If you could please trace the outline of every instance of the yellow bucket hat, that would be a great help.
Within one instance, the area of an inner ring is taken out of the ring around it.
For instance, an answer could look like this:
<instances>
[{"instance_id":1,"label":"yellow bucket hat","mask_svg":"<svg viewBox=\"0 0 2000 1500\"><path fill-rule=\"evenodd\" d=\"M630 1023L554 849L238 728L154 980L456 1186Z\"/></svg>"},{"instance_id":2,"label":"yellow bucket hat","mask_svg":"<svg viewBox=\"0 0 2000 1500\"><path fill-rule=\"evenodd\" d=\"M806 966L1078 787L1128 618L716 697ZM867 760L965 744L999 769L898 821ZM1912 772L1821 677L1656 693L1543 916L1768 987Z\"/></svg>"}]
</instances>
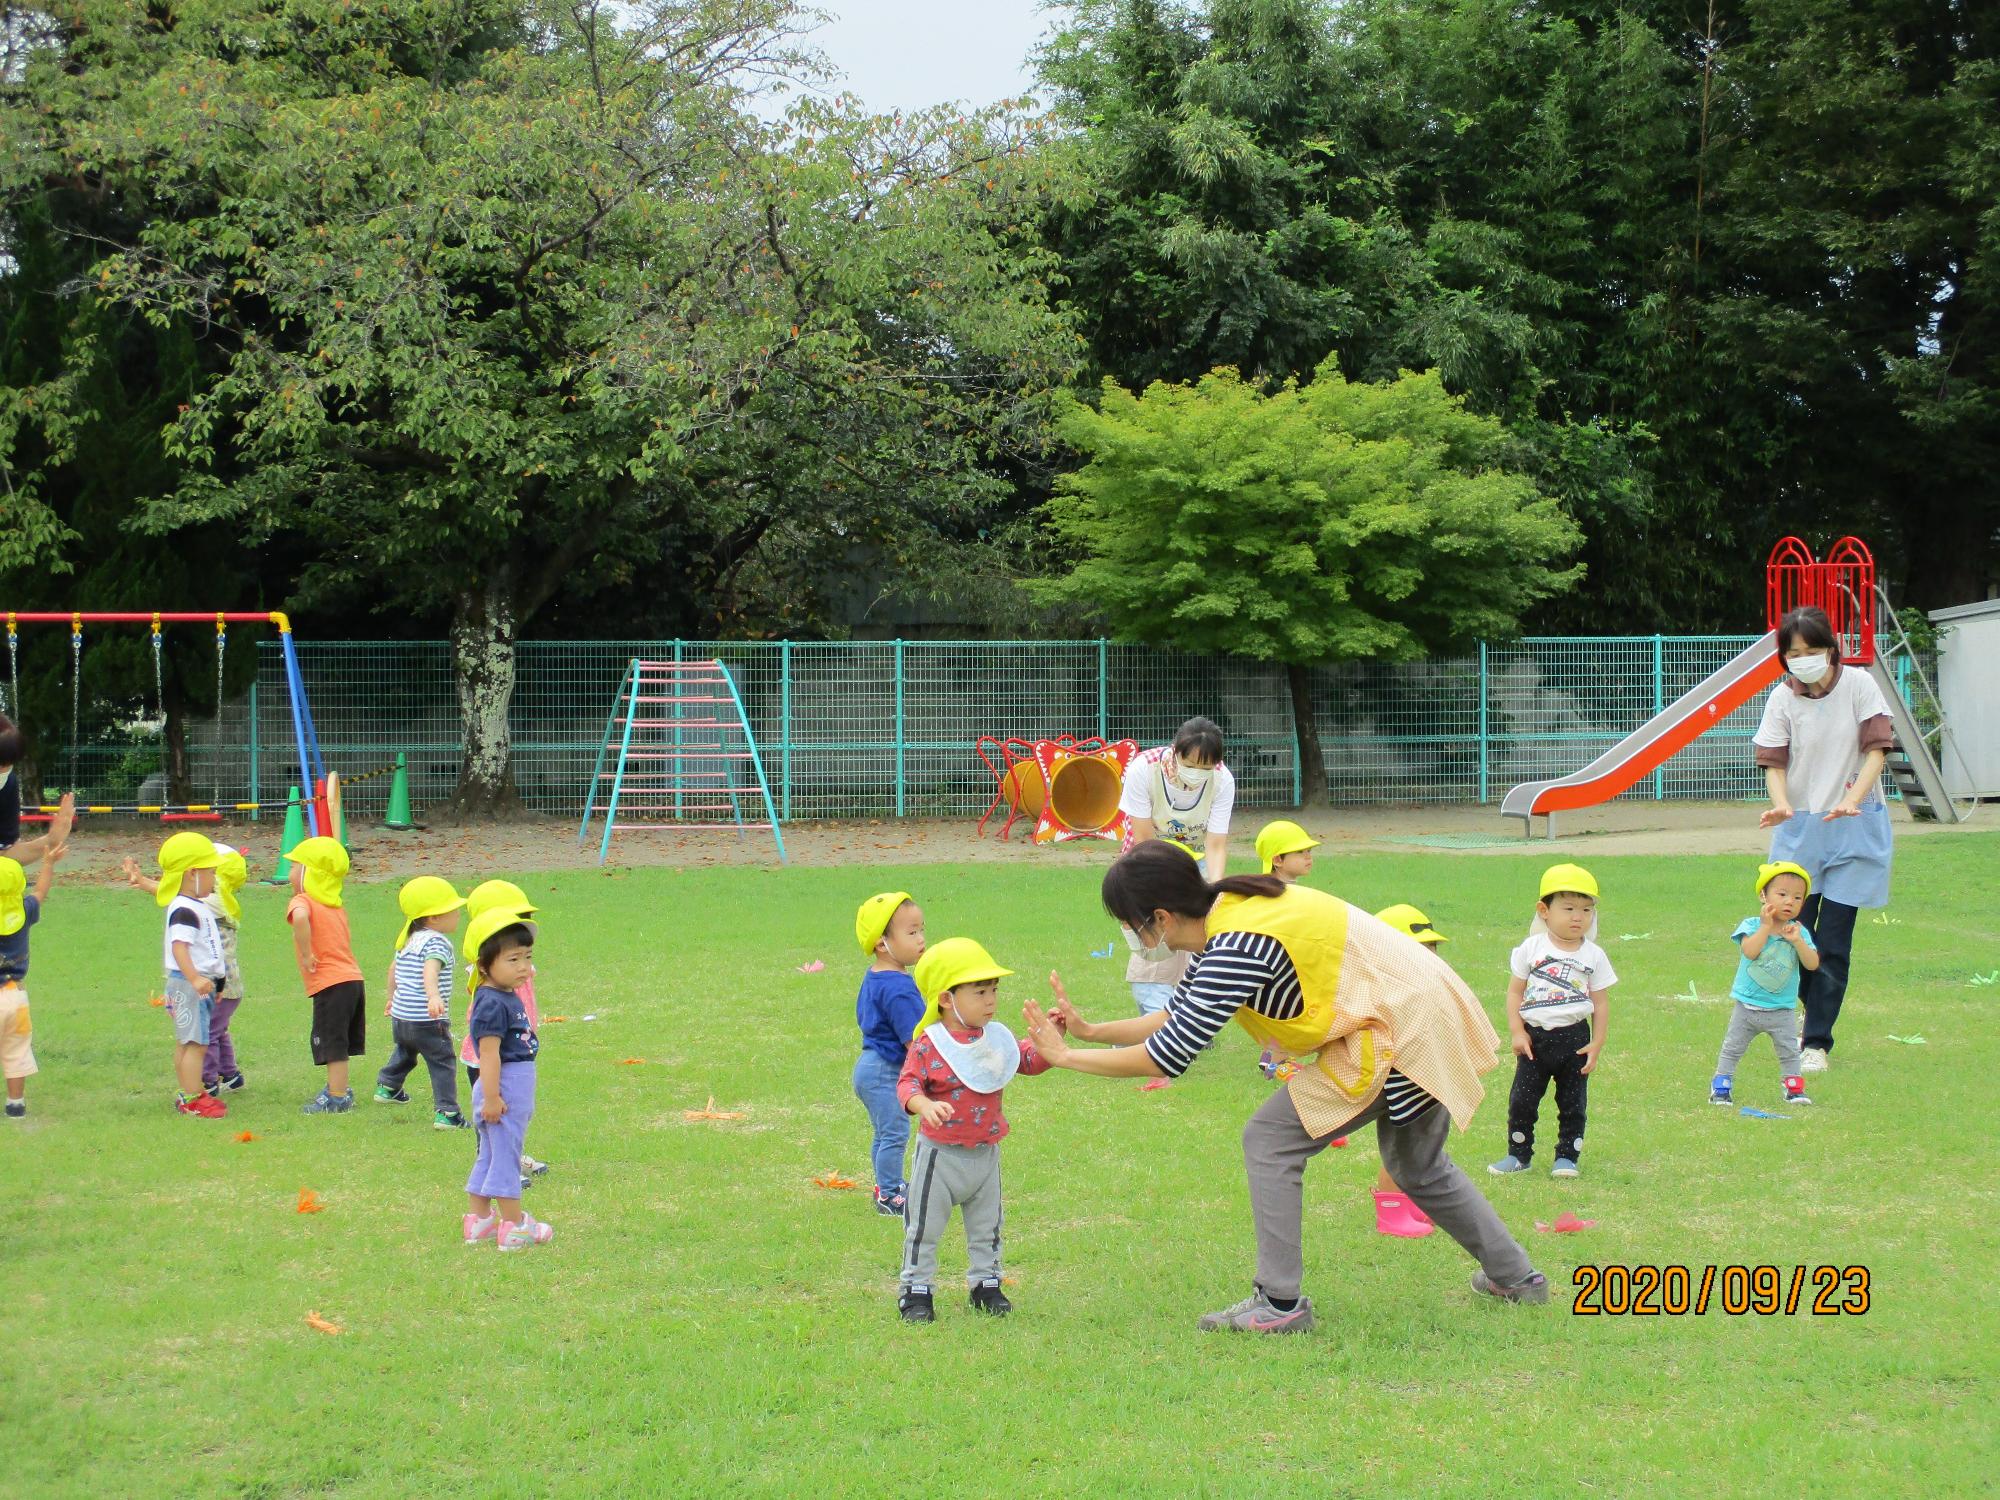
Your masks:
<instances>
[{"instance_id":1,"label":"yellow bucket hat","mask_svg":"<svg viewBox=\"0 0 2000 1500\"><path fill-rule=\"evenodd\" d=\"M406 919L395 945L399 953L408 940L414 923L418 920L456 910L467 904L450 883L436 876L419 876L405 883L398 893L399 905Z\"/></svg>"},{"instance_id":2,"label":"yellow bucket hat","mask_svg":"<svg viewBox=\"0 0 2000 1500\"><path fill-rule=\"evenodd\" d=\"M914 899L909 893L901 891L877 893L861 903L856 915L855 934L863 954L872 957L896 911L901 905Z\"/></svg>"},{"instance_id":3,"label":"yellow bucket hat","mask_svg":"<svg viewBox=\"0 0 2000 1500\"><path fill-rule=\"evenodd\" d=\"M157 858L163 874L156 885L156 904L161 907L169 905L179 891L181 877L188 871L198 869L217 869L221 862L221 856L213 842L205 836L191 831L182 831L169 836L160 847Z\"/></svg>"},{"instance_id":4,"label":"yellow bucket hat","mask_svg":"<svg viewBox=\"0 0 2000 1500\"><path fill-rule=\"evenodd\" d=\"M468 920L464 936L464 952L470 961L464 992L471 996L479 985L478 961L480 950L490 938L509 927L519 924L534 925L527 922L528 912L504 907L490 907Z\"/></svg>"},{"instance_id":5,"label":"yellow bucket hat","mask_svg":"<svg viewBox=\"0 0 2000 1500\"><path fill-rule=\"evenodd\" d=\"M0 936L10 936L20 931L26 922L24 895L26 888L26 878L23 866L11 858L0 857Z\"/></svg>"},{"instance_id":6,"label":"yellow bucket hat","mask_svg":"<svg viewBox=\"0 0 2000 1500\"><path fill-rule=\"evenodd\" d=\"M940 1018L940 998L943 993L960 985L1009 976L1014 972L998 965L980 942L967 938L950 938L930 947L916 966L913 978L927 1006L912 1035L912 1041Z\"/></svg>"},{"instance_id":7,"label":"yellow bucket hat","mask_svg":"<svg viewBox=\"0 0 2000 1500\"><path fill-rule=\"evenodd\" d=\"M315 836L301 841L285 856L305 870L303 885L309 897L327 906L338 907L342 905L341 886L351 867L348 852L337 840L326 836Z\"/></svg>"},{"instance_id":8,"label":"yellow bucket hat","mask_svg":"<svg viewBox=\"0 0 2000 1500\"><path fill-rule=\"evenodd\" d=\"M1553 894L1560 892L1574 892L1596 899L1599 895L1599 887L1593 875L1578 865L1565 863L1549 867L1542 875L1539 890L1539 899L1545 900Z\"/></svg>"},{"instance_id":9,"label":"yellow bucket hat","mask_svg":"<svg viewBox=\"0 0 2000 1500\"><path fill-rule=\"evenodd\" d=\"M1255 841L1255 850L1261 862L1262 873L1270 874L1277 857L1318 847L1321 841L1314 839L1298 823L1288 820L1275 820L1260 830Z\"/></svg>"},{"instance_id":10,"label":"yellow bucket hat","mask_svg":"<svg viewBox=\"0 0 2000 1500\"><path fill-rule=\"evenodd\" d=\"M216 843L215 848L220 860L217 866L218 899L232 922L241 920L241 904L237 894L248 878L248 866L244 855L232 846Z\"/></svg>"},{"instance_id":11,"label":"yellow bucket hat","mask_svg":"<svg viewBox=\"0 0 2000 1500\"><path fill-rule=\"evenodd\" d=\"M501 908L523 914L531 914L538 911L520 887L512 882L498 879L490 879L473 888L465 899L465 909L468 922L487 911Z\"/></svg>"},{"instance_id":12,"label":"yellow bucket hat","mask_svg":"<svg viewBox=\"0 0 2000 1500\"><path fill-rule=\"evenodd\" d=\"M1761 897L1771 881L1781 875L1792 875L1798 877L1805 885L1807 895L1811 893L1812 883L1810 874L1801 866L1791 861L1760 864L1755 884L1755 893ZM0 931L5 931L4 926L0 926Z\"/></svg>"},{"instance_id":13,"label":"yellow bucket hat","mask_svg":"<svg viewBox=\"0 0 2000 1500\"><path fill-rule=\"evenodd\" d=\"M1388 925L1428 946L1434 946L1448 940L1438 932L1424 913L1410 904L1397 904L1376 913L1376 917Z\"/></svg>"}]
</instances>

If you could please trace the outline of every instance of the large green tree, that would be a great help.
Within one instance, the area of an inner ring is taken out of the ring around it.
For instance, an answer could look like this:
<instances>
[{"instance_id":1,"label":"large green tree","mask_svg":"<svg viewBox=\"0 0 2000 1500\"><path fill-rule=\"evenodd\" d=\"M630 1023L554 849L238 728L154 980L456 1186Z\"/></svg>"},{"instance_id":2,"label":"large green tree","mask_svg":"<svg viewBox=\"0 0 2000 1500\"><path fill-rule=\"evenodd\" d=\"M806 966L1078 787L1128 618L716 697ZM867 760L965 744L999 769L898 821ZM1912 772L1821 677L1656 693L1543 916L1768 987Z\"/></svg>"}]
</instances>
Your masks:
<instances>
[{"instance_id":1,"label":"large green tree","mask_svg":"<svg viewBox=\"0 0 2000 1500\"><path fill-rule=\"evenodd\" d=\"M1062 424L1063 438L1086 457L1048 506L1049 521L1076 559L1065 574L1030 586L1047 601L1091 606L1119 639L1275 661L1287 668L1302 757L1302 788L1307 801L1324 801L1327 786L1310 691L1310 665L1353 659L1407 659L1514 632L1527 609L1576 583L1582 569L1565 564L1581 537L1559 506L1519 470L1523 448L1496 420L1474 414L1431 373L1377 383L1349 382L1329 360L1306 385L1291 380L1267 395L1228 369L1181 386L1156 383L1138 396L1107 380L1100 410L1076 403Z\"/></svg>"}]
</instances>

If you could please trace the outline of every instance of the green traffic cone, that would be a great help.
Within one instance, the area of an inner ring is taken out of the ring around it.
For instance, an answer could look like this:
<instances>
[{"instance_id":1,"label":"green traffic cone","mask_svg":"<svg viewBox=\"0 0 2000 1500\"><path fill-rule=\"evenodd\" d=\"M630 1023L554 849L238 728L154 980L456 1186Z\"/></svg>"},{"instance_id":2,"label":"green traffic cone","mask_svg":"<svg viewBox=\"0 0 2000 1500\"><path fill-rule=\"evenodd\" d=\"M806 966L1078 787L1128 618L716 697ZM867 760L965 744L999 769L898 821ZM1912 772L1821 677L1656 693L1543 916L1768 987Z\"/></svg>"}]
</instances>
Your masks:
<instances>
[{"instance_id":1,"label":"green traffic cone","mask_svg":"<svg viewBox=\"0 0 2000 1500\"><path fill-rule=\"evenodd\" d=\"M385 819L385 828L396 831L409 831L415 828L411 810L406 754L398 752L395 761L395 766Z\"/></svg>"},{"instance_id":2,"label":"green traffic cone","mask_svg":"<svg viewBox=\"0 0 2000 1500\"><path fill-rule=\"evenodd\" d=\"M290 884L291 862L285 856L305 838L305 823L300 788L294 784L289 790L286 815L281 840L281 855L274 873L266 883L277 885Z\"/></svg>"}]
</instances>

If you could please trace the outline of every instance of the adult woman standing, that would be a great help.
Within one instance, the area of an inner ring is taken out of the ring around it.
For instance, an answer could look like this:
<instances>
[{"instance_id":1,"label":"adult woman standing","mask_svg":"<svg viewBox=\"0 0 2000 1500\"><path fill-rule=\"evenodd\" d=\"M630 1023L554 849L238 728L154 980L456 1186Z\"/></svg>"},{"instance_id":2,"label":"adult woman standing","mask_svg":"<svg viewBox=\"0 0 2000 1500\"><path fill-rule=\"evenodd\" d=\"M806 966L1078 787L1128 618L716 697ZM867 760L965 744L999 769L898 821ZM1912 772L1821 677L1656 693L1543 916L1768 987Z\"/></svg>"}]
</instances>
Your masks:
<instances>
[{"instance_id":1,"label":"adult woman standing","mask_svg":"<svg viewBox=\"0 0 2000 1500\"><path fill-rule=\"evenodd\" d=\"M23 842L20 838L21 818L20 782L14 771L25 752L25 738L19 728L4 714L0 714L0 851L23 865L34 863L50 845L62 843L67 837L73 816L74 794L65 795L46 835Z\"/></svg>"},{"instance_id":2,"label":"adult woman standing","mask_svg":"<svg viewBox=\"0 0 2000 1500\"><path fill-rule=\"evenodd\" d=\"M1303 1293L1303 1173L1307 1162L1337 1137L1374 1122L1383 1164L1419 1208L1478 1260L1474 1291L1516 1302L1546 1303L1549 1287L1487 1200L1443 1151L1450 1125L1465 1126L1484 1091L1478 1077L1496 1066L1498 1038L1477 999L1447 966L1415 940L1330 895L1264 875L1205 881L1192 861L1150 843L1123 855L1105 875L1101 897L1107 911L1136 934L1144 952L1196 954L1167 1011L1093 1026L1060 999L1054 1007L1068 1035L1031 1001L1023 1009L1035 1045L1052 1065L1110 1077L1178 1076L1232 1017L1276 1054L1300 1060L1288 1082L1251 1116L1242 1133L1258 1250L1252 1296L1199 1320L1202 1328L1281 1334L1312 1327L1312 1303ZM1073 1047L1069 1039L1114 1043L1101 1051Z\"/></svg>"},{"instance_id":3,"label":"adult woman standing","mask_svg":"<svg viewBox=\"0 0 2000 1500\"><path fill-rule=\"evenodd\" d=\"M1205 717L1193 717L1181 724L1171 744L1140 753L1126 767L1119 808L1128 818L1121 854L1150 840L1163 839L1179 845L1203 861L1209 879L1222 879L1226 865L1229 830L1235 795L1234 777L1223 763L1223 739L1219 726ZM1164 1010L1186 967L1187 954L1175 953L1151 962L1134 950L1125 974L1141 1016Z\"/></svg>"},{"instance_id":4,"label":"adult woman standing","mask_svg":"<svg viewBox=\"0 0 2000 1500\"><path fill-rule=\"evenodd\" d=\"M1801 975L1800 993L1804 1006L1802 1072L1825 1072L1833 1045L1833 1030L1846 993L1857 909L1887 905L1892 859L1892 826L1879 782L1894 727L1880 688L1865 672L1843 670L1836 636L1824 612L1808 606L1785 614L1777 629L1777 651L1786 676L1771 692L1753 742L1756 763L1764 769L1772 807L1762 814L1759 826L1773 830L1769 860L1800 864L1811 876L1811 892L1798 919L1812 934L1819 956L1819 967Z\"/></svg>"}]
</instances>

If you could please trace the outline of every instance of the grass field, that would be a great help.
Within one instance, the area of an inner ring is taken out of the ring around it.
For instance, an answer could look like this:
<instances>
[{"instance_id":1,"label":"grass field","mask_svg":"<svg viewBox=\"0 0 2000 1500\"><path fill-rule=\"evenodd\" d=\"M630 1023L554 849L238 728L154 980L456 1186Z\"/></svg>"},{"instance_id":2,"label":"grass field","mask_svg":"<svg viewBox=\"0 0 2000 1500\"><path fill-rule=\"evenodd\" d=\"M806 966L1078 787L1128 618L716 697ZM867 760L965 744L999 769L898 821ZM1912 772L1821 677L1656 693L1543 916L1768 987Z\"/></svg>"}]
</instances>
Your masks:
<instances>
[{"instance_id":1,"label":"grass field","mask_svg":"<svg viewBox=\"0 0 2000 1500\"><path fill-rule=\"evenodd\" d=\"M996 1324L965 1309L962 1238L947 1238L938 1325L906 1329L893 1311L899 1225L809 1179L831 1168L866 1181L866 1119L852 1096L853 905L869 891L907 886L927 905L930 936L977 935L1022 976L1002 988L1002 1020L1057 965L1086 1016L1128 1009L1091 871L1000 866L521 875L546 915L538 961L545 1049L529 1150L554 1164L528 1201L558 1232L548 1250L508 1257L458 1244L470 1137L433 1131L421 1069L409 1105L308 1120L307 1015L274 890L247 891L238 1046L250 1085L215 1124L170 1113L169 1024L155 1008L158 912L134 893L59 888L35 937L32 1115L0 1130L0 1471L11 1495L977 1495L1958 1496L1991 1493L2000 1469L2000 1246L1992 1079L2000 1072L2000 989L1969 982L2000 967L2000 835L1906 840L1888 919L1864 914L1835 1064L1794 1119L1755 1121L1705 1103L1733 965L1727 930L1754 906L1743 859L1584 857L1604 886L1603 937L1619 968L1580 1181L1486 1176L1502 1145L1507 1067L1454 1150L1558 1289L1547 1309L1474 1304L1467 1257L1443 1236L1407 1243L1372 1233L1373 1134L1320 1158L1308 1176L1307 1281L1322 1327L1299 1340L1198 1335L1194 1318L1245 1294L1252 1254L1237 1132L1268 1089L1239 1030L1176 1087L1157 1092L1060 1071L1008 1089L1007 1255L1016 1315ZM1502 1015L1505 957L1529 917L1538 858L1413 855L1327 859L1311 881L1368 907L1414 899L1453 940L1444 953ZM1662 1317L1578 1317L1569 1306L1577 1264L1866 1266L1872 1300L1863 1316L1725 1316ZM370 1057L355 1070L362 1098L387 1050L378 975L396 928L391 885L354 884L348 900L371 986ZM1779 1110L1775 1057L1761 1041L1738 1075L1739 1101ZM1599 1223L1578 1236L1534 1231L1566 1206ZM686 1123L711 1093L740 1123ZM294 1211L301 1187L323 1196L323 1214Z\"/></svg>"}]
</instances>

